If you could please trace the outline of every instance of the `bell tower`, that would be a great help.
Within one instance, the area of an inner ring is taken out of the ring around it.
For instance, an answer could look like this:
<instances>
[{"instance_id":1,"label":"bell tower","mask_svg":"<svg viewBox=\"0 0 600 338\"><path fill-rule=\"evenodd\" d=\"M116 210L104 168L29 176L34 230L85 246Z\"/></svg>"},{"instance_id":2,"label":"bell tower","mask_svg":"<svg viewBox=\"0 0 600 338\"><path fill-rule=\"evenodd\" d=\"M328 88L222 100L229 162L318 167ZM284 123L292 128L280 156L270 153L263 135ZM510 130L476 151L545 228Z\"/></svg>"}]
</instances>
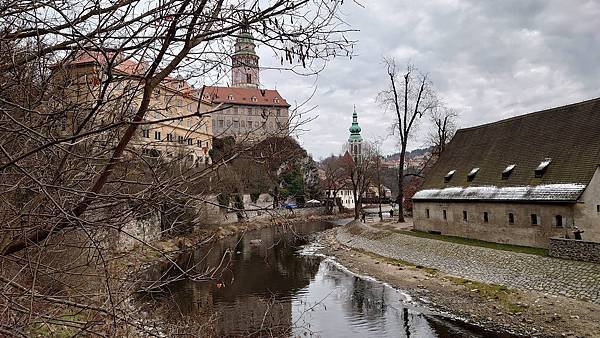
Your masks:
<instances>
[{"instance_id":1,"label":"bell tower","mask_svg":"<svg viewBox=\"0 0 600 338\"><path fill-rule=\"evenodd\" d=\"M232 86L234 87L259 88L259 58L255 51L256 46L253 37L248 28L243 28L234 45L234 53L232 56Z\"/></svg>"},{"instance_id":2,"label":"bell tower","mask_svg":"<svg viewBox=\"0 0 600 338\"><path fill-rule=\"evenodd\" d=\"M362 145L363 139L360 133L362 128L358 125L356 107L354 106L353 118L351 127L349 128L350 134L348 141L348 151L351 155L355 162L360 162L362 159Z\"/></svg>"}]
</instances>

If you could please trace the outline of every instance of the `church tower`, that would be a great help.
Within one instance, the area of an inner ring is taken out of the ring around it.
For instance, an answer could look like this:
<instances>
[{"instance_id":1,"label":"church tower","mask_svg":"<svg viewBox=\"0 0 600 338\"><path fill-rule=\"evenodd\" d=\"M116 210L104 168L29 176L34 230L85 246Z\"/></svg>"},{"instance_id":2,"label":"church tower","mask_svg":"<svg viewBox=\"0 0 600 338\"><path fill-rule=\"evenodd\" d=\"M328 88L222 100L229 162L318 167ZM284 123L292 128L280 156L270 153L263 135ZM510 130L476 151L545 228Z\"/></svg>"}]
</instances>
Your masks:
<instances>
[{"instance_id":1,"label":"church tower","mask_svg":"<svg viewBox=\"0 0 600 338\"><path fill-rule=\"evenodd\" d=\"M255 51L256 46L252 35L246 27L241 32L239 37L237 37L234 47L234 53L232 57L232 87L259 88L259 65L258 67L259 58Z\"/></svg>"},{"instance_id":2,"label":"church tower","mask_svg":"<svg viewBox=\"0 0 600 338\"><path fill-rule=\"evenodd\" d=\"M362 143L363 139L360 133L361 132L361 128L358 123L357 118L356 108L354 107L352 126L349 128L350 134L348 141L348 151L351 155L355 162L359 162L362 158Z\"/></svg>"}]
</instances>

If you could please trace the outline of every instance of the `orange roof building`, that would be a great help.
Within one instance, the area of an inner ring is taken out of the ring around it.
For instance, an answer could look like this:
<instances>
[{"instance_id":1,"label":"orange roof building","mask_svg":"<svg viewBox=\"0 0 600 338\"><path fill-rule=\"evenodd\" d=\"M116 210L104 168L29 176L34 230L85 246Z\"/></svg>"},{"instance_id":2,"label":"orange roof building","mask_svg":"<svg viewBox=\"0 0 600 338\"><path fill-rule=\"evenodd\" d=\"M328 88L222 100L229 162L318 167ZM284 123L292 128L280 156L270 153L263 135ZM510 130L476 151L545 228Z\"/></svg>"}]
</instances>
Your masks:
<instances>
[{"instance_id":1,"label":"orange roof building","mask_svg":"<svg viewBox=\"0 0 600 338\"><path fill-rule=\"evenodd\" d=\"M211 102L213 107L212 120L212 127L215 137L222 137L233 136L239 141L258 141L270 136L287 136L289 132L289 104L277 90L260 88L260 78L259 59L255 51L256 46L250 32L244 29L236 40L232 57L232 87L209 86L204 88L201 93L202 99Z\"/></svg>"}]
</instances>

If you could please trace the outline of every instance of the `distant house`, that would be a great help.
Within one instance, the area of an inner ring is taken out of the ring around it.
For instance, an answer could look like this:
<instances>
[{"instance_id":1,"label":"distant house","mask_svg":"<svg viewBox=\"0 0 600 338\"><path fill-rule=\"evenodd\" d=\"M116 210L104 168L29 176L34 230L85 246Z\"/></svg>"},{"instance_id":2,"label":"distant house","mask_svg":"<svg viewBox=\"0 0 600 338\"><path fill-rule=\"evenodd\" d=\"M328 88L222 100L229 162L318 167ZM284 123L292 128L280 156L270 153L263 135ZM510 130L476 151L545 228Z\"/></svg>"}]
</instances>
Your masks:
<instances>
[{"instance_id":1,"label":"distant house","mask_svg":"<svg viewBox=\"0 0 600 338\"><path fill-rule=\"evenodd\" d=\"M548 237L566 235L573 239L573 227L584 230L583 239L600 242L600 98L592 100L515 117L493 123L459 130L437 162L429 172L421 189L413 196L414 210L414 225L415 229L497 242L539 247L548 247Z\"/></svg>"}]
</instances>

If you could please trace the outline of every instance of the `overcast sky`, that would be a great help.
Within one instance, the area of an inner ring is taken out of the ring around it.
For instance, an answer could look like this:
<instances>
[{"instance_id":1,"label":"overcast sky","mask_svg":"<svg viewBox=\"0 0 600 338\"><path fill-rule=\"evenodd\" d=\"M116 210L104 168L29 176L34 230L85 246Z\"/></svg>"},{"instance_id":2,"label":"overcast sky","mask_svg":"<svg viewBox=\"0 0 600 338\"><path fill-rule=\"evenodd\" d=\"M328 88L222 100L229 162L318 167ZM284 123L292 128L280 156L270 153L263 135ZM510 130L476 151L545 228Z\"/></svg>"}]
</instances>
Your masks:
<instances>
[{"instance_id":1,"label":"overcast sky","mask_svg":"<svg viewBox=\"0 0 600 338\"><path fill-rule=\"evenodd\" d=\"M571 103L600 96L600 1L556 0L504 0L500 1L468 0L362 0L364 9L347 0L343 7L345 18L352 28L361 30L351 36L357 41L355 57L334 59L318 77L303 77L284 72L269 70L263 72L261 81L263 86L276 88L291 103L304 101L317 88L311 104L316 105L318 118L305 127L310 129L299 136L300 143L317 159L339 152L348 137L353 105L357 106L363 137L368 140L388 137L392 116L376 103L377 93L386 87L385 69L381 62L382 56L393 56L402 64L410 62L429 74L440 97L460 114L459 126L466 127L481 124L537 110ZM409 148L423 147L428 127L426 123L422 123ZM273 62L271 51L259 48L262 66ZM389 136L383 146L384 153L395 152L396 141Z\"/></svg>"}]
</instances>

